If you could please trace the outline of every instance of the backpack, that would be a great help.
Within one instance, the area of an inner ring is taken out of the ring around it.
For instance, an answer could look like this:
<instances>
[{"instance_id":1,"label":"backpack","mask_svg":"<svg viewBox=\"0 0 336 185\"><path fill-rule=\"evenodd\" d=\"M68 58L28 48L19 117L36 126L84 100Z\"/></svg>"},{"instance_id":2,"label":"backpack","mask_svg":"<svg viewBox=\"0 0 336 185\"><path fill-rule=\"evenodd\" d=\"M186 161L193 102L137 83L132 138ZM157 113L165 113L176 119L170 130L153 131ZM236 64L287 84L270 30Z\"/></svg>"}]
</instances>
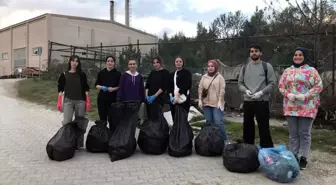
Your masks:
<instances>
[{"instance_id":1,"label":"backpack","mask_svg":"<svg viewBox=\"0 0 336 185\"><path fill-rule=\"evenodd\" d=\"M264 70L266 83L266 87L268 85L268 81L267 74L268 73L267 62L260 61L262 62L262 65ZM243 72L242 70L243 76L245 75L246 63L243 67Z\"/></svg>"}]
</instances>

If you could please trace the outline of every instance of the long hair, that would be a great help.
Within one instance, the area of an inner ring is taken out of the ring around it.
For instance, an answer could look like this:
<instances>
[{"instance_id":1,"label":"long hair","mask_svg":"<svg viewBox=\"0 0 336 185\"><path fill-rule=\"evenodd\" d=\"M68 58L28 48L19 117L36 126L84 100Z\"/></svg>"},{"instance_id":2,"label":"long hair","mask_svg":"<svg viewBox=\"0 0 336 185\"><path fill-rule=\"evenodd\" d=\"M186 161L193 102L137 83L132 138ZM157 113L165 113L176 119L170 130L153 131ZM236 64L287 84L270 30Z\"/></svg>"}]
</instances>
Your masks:
<instances>
[{"instance_id":1,"label":"long hair","mask_svg":"<svg viewBox=\"0 0 336 185\"><path fill-rule=\"evenodd\" d=\"M81 63L79 57L80 56L75 55L71 55L73 56L70 56L68 64L68 71L71 70L71 61L75 60L76 58L78 63L78 64L76 68L76 73L81 73L82 72Z\"/></svg>"}]
</instances>

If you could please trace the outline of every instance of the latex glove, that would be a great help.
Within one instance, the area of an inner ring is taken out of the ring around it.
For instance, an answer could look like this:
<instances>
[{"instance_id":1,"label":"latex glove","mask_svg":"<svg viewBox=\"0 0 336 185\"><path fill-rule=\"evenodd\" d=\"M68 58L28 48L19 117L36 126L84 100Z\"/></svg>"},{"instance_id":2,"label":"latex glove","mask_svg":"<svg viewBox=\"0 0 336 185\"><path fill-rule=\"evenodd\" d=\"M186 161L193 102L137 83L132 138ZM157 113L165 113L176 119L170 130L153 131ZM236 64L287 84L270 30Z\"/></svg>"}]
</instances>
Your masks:
<instances>
[{"instance_id":1,"label":"latex glove","mask_svg":"<svg viewBox=\"0 0 336 185\"><path fill-rule=\"evenodd\" d=\"M252 97L252 94L250 90L246 90L245 93L248 97Z\"/></svg>"},{"instance_id":2,"label":"latex glove","mask_svg":"<svg viewBox=\"0 0 336 185\"><path fill-rule=\"evenodd\" d=\"M101 86L101 90L104 92L107 92L108 90L109 89L105 86Z\"/></svg>"},{"instance_id":3,"label":"latex glove","mask_svg":"<svg viewBox=\"0 0 336 185\"><path fill-rule=\"evenodd\" d=\"M295 96L293 93L289 93L287 96L287 97L290 101L294 101L296 97Z\"/></svg>"},{"instance_id":4,"label":"latex glove","mask_svg":"<svg viewBox=\"0 0 336 185\"><path fill-rule=\"evenodd\" d=\"M203 106L203 105L202 101L199 101L198 104L199 108L202 108Z\"/></svg>"},{"instance_id":5,"label":"latex glove","mask_svg":"<svg viewBox=\"0 0 336 185\"><path fill-rule=\"evenodd\" d=\"M148 103L150 104L150 96L147 96L145 97L147 102Z\"/></svg>"},{"instance_id":6,"label":"latex glove","mask_svg":"<svg viewBox=\"0 0 336 185\"><path fill-rule=\"evenodd\" d=\"M91 107L90 99L88 95L86 95L86 111L89 111Z\"/></svg>"},{"instance_id":7,"label":"latex glove","mask_svg":"<svg viewBox=\"0 0 336 185\"><path fill-rule=\"evenodd\" d=\"M57 106L57 110L61 112L62 110L62 95L59 95L58 97Z\"/></svg>"},{"instance_id":8,"label":"latex glove","mask_svg":"<svg viewBox=\"0 0 336 185\"><path fill-rule=\"evenodd\" d=\"M224 104L223 106L222 102L218 102L217 104L217 108L221 110L222 111L224 111Z\"/></svg>"},{"instance_id":9,"label":"latex glove","mask_svg":"<svg viewBox=\"0 0 336 185\"><path fill-rule=\"evenodd\" d=\"M263 94L263 93L264 92L260 91L258 92L254 94L253 93L252 99L260 99Z\"/></svg>"},{"instance_id":10,"label":"latex glove","mask_svg":"<svg viewBox=\"0 0 336 185\"><path fill-rule=\"evenodd\" d=\"M150 104L154 102L156 98L156 97L157 96L153 95L149 97L150 103Z\"/></svg>"},{"instance_id":11,"label":"latex glove","mask_svg":"<svg viewBox=\"0 0 336 185\"><path fill-rule=\"evenodd\" d=\"M170 101L173 105L174 103L174 98L171 94L170 96Z\"/></svg>"},{"instance_id":12,"label":"latex glove","mask_svg":"<svg viewBox=\"0 0 336 185\"><path fill-rule=\"evenodd\" d=\"M306 98L307 97L303 94L299 94L295 95L295 98L301 101L304 101Z\"/></svg>"}]
</instances>

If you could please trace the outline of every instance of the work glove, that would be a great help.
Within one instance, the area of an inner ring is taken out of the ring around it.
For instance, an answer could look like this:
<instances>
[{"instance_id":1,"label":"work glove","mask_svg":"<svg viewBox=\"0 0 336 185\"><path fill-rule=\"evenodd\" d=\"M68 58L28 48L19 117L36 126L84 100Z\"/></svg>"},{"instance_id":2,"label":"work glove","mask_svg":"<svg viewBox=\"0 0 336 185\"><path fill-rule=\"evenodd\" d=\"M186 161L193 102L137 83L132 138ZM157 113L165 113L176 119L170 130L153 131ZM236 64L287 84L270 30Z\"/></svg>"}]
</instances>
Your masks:
<instances>
[{"instance_id":1,"label":"work glove","mask_svg":"<svg viewBox=\"0 0 336 185\"><path fill-rule=\"evenodd\" d=\"M295 98L301 101L304 101L306 98L305 94L298 94L294 96L296 97Z\"/></svg>"},{"instance_id":2,"label":"work glove","mask_svg":"<svg viewBox=\"0 0 336 185\"><path fill-rule=\"evenodd\" d=\"M255 99L260 99L263 94L263 93L264 92L260 91L258 92L251 96L253 97L250 98Z\"/></svg>"},{"instance_id":3,"label":"work glove","mask_svg":"<svg viewBox=\"0 0 336 185\"><path fill-rule=\"evenodd\" d=\"M108 91L108 87L105 86L101 86L101 89L103 92L107 92Z\"/></svg>"},{"instance_id":4,"label":"work glove","mask_svg":"<svg viewBox=\"0 0 336 185\"><path fill-rule=\"evenodd\" d=\"M86 95L86 111L89 111L91 107L90 99L88 95Z\"/></svg>"},{"instance_id":5,"label":"work glove","mask_svg":"<svg viewBox=\"0 0 336 185\"><path fill-rule=\"evenodd\" d=\"M252 97L252 94L250 90L246 90L245 93L248 97Z\"/></svg>"},{"instance_id":6,"label":"work glove","mask_svg":"<svg viewBox=\"0 0 336 185\"><path fill-rule=\"evenodd\" d=\"M290 101L294 101L296 97L295 96L293 93L288 93L287 97Z\"/></svg>"},{"instance_id":7,"label":"work glove","mask_svg":"<svg viewBox=\"0 0 336 185\"><path fill-rule=\"evenodd\" d=\"M58 97L57 106L57 110L61 112L62 112L62 95L59 95Z\"/></svg>"},{"instance_id":8,"label":"work glove","mask_svg":"<svg viewBox=\"0 0 336 185\"><path fill-rule=\"evenodd\" d=\"M170 96L170 101L173 105L174 103L174 98L171 94Z\"/></svg>"}]
</instances>

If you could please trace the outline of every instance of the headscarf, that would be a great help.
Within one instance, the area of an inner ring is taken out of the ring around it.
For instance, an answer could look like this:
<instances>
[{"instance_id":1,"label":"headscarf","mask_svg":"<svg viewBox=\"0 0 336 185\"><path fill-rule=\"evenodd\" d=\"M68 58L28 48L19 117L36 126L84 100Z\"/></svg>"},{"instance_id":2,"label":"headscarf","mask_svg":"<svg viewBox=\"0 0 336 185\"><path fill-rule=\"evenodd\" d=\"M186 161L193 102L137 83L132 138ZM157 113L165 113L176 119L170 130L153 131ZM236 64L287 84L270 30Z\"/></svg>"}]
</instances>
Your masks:
<instances>
[{"instance_id":1,"label":"headscarf","mask_svg":"<svg viewBox=\"0 0 336 185\"><path fill-rule=\"evenodd\" d=\"M214 76L218 71L218 64L216 60L210 60L209 59L208 64L212 64L213 65L215 69L214 72L210 73L211 72L207 71L208 76Z\"/></svg>"},{"instance_id":2,"label":"headscarf","mask_svg":"<svg viewBox=\"0 0 336 185\"><path fill-rule=\"evenodd\" d=\"M302 63L298 64L296 64L293 60L293 66L296 68L298 68L306 64L307 64L307 58L308 60L307 55L307 50L305 48L301 47L297 47L294 52L295 53L297 51L301 51L303 54L304 59Z\"/></svg>"}]
</instances>

